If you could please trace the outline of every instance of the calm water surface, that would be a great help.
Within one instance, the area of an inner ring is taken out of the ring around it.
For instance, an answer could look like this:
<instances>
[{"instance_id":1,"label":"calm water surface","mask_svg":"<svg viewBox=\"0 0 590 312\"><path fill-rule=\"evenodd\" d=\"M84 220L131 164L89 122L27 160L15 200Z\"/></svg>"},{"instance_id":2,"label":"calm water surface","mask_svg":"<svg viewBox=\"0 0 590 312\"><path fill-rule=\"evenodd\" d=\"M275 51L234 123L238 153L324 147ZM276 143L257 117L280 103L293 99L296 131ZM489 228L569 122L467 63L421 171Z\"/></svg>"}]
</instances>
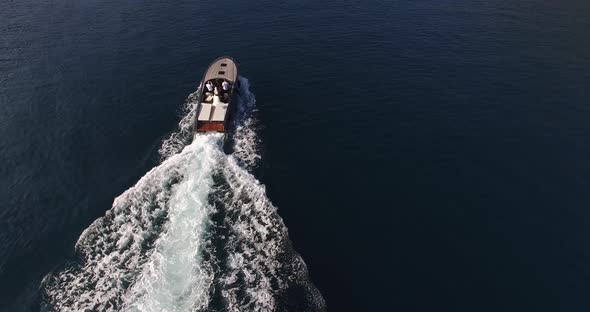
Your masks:
<instances>
[{"instance_id":1,"label":"calm water surface","mask_svg":"<svg viewBox=\"0 0 590 312\"><path fill-rule=\"evenodd\" d=\"M158 163L157 150L163 138L175 129L184 99L193 91L208 63L220 54L234 55L257 100L261 160L255 172L288 228L291 241L306 263L311 277L332 311L586 311L590 309L590 121L590 4L586 1L309 1L234 1L201 3L193 1L24 1L5 1L0 6L0 308L6 311L38 311L41 302L39 286L43 277L72 260L75 242L84 230L111 207L112 201Z\"/></svg>"}]
</instances>

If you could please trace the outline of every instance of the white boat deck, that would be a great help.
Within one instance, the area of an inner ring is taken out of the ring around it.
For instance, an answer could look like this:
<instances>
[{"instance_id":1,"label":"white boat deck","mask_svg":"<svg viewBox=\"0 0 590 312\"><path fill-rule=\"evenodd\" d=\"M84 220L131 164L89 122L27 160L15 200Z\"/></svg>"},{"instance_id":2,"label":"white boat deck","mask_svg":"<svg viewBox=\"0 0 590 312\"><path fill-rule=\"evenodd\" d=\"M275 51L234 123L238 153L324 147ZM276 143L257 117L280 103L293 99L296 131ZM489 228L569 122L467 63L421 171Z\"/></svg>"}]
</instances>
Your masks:
<instances>
[{"instance_id":1,"label":"white boat deck","mask_svg":"<svg viewBox=\"0 0 590 312\"><path fill-rule=\"evenodd\" d=\"M219 104L215 106L214 107L213 114L211 118L211 121L224 121L226 115L228 104Z\"/></svg>"},{"instance_id":2,"label":"white boat deck","mask_svg":"<svg viewBox=\"0 0 590 312\"><path fill-rule=\"evenodd\" d=\"M198 117L198 121L206 121L210 120L211 112L212 108L212 104L202 103L201 103Z\"/></svg>"},{"instance_id":3,"label":"white boat deck","mask_svg":"<svg viewBox=\"0 0 590 312\"><path fill-rule=\"evenodd\" d=\"M213 96L213 103L201 103L197 121L219 121L223 122L226 116L228 105L227 103L221 102L218 96Z\"/></svg>"},{"instance_id":4,"label":"white boat deck","mask_svg":"<svg viewBox=\"0 0 590 312\"><path fill-rule=\"evenodd\" d=\"M207 81L213 79L225 79L234 82L237 80L238 71L235 62L230 58L220 58L210 65L204 77L203 81Z\"/></svg>"}]
</instances>

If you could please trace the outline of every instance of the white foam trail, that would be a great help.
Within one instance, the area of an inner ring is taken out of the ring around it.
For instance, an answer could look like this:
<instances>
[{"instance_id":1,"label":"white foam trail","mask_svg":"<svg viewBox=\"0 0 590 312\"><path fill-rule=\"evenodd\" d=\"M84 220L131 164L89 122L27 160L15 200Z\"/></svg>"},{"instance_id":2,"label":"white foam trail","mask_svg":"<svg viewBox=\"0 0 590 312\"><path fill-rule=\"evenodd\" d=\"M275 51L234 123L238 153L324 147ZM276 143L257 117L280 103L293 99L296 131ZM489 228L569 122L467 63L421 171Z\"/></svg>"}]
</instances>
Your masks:
<instances>
[{"instance_id":1,"label":"white foam trail","mask_svg":"<svg viewBox=\"0 0 590 312\"><path fill-rule=\"evenodd\" d=\"M241 163L246 169L252 169L261 158L259 151L259 139L257 135L257 120L255 116L257 111L255 106L256 100L253 93L249 92L249 81L244 78L240 78L240 83L242 92L239 93L239 102L237 118L235 120L234 128L236 129L233 138L233 154Z\"/></svg>"},{"instance_id":2,"label":"white foam trail","mask_svg":"<svg viewBox=\"0 0 590 312\"><path fill-rule=\"evenodd\" d=\"M172 195L168 205L169 213L169 219L164 231L156 243L156 247L142 273L140 277L126 295L124 301L124 311L193 311L206 309L209 299L209 288L213 281L213 270L206 266L200 258L205 241L205 233L207 228L208 218L213 209L208 202L208 196L212 183L212 171L216 166L222 154L215 141L220 142L220 135L214 136L197 136L192 144L185 149L182 154L188 154L187 160L188 164L185 168L188 172L186 178L173 187Z\"/></svg>"},{"instance_id":3,"label":"white foam trail","mask_svg":"<svg viewBox=\"0 0 590 312\"><path fill-rule=\"evenodd\" d=\"M104 217L99 219L83 232L76 245L76 249L82 259L82 265L73 266L57 274L50 275L44 280L43 284L53 310L82 311L86 309L104 311L115 311L119 309L130 284L134 283L138 275L140 283L136 283L131 289L131 294L142 294L138 285L150 285L150 269L142 269L147 261L147 267L160 270L165 274L173 274L173 268L158 265L157 261L168 256L190 257L188 248L194 248L193 253L198 251L199 241L198 237L204 233L203 220L207 214L206 194L211 181L210 166L214 166L213 153L222 154L218 146L221 136L210 135L201 137L181 152L169 158L146 174L137 184L115 199L113 206ZM175 239L183 235L188 235L184 243L191 241L184 249L175 250ZM189 275L199 268L182 272ZM187 189L198 189L198 191L186 193ZM186 229L191 226L195 226L192 231ZM164 275L162 282L168 283ZM190 213L190 218L182 218ZM163 232L160 238L154 239ZM201 277L194 277L195 281Z\"/></svg>"},{"instance_id":4,"label":"white foam trail","mask_svg":"<svg viewBox=\"0 0 590 312\"><path fill-rule=\"evenodd\" d=\"M188 145L192 138L191 128L196 106L196 92L188 96L184 110L185 115L179 123L179 130L163 141L160 151L163 161L139 180L137 184L115 199L113 207L84 231L76 245L80 260L60 271L47 275L42 284L44 310L65 311L277 311L295 310L318 311L326 309L323 299L310 280L303 260L291 247L286 228L266 194L264 186L247 170L253 168L259 159L254 97L248 90L248 81L241 77L242 90L238 98L240 110L235 121L234 154L230 156L224 154L221 147L222 137L215 134L199 135ZM294 298L292 293L304 294Z\"/></svg>"},{"instance_id":5,"label":"white foam trail","mask_svg":"<svg viewBox=\"0 0 590 312\"><path fill-rule=\"evenodd\" d=\"M299 255L292 249L286 228L276 209L266 195L265 188L254 176L242 168L233 156L226 158L221 168L227 187L215 193L225 210L224 225L227 229L225 247L227 255L226 266L219 274L219 287L227 304L226 311L281 311L288 310L289 290L299 289L304 296L296 298L299 306L311 311L318 311L325 308L325 303L319 292L311 282L305 264Z\"/></svg>"},{"instance_id":6,"label":"white foam trail","mask_svg":"<svg viewBox=\"0 0 590 312\"><path fill-rule=\"evenodd\" d=\"M180 152L186 145L190 143L193 137L193 124L198 104L198 96L202 86L200 86L197 90L189 95L185 101L181 114L183 116L178 125L178 130L172 133L168 138L163 141L159 151L159 153L162 159L166 159L171 156Z\"/></svg>"}]
</instances>

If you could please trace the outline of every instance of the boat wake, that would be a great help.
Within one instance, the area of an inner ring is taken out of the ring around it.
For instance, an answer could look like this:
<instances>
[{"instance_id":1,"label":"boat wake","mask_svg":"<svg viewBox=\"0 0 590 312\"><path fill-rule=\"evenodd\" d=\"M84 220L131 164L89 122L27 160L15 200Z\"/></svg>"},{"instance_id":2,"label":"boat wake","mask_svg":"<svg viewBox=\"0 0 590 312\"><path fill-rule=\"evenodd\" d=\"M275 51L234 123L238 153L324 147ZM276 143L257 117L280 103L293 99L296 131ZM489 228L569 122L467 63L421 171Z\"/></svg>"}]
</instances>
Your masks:
<instances>
[{"instance_id":1,"label":"boat wake","mask_svg":"<svg viewBox=\"0 0 590 312\"><path fill-rule=\"evenodd\" d=\"M325 302L311 281L304 262L291 246L286 228L275 208L266 195L265 188L250 172L260 157L258 153L258 140L255 129L255 99L248 89L248 80L240 78L242 88L238 98L240 110L234 123L235 131L232 155L226 155L222 148L223 138L222 134L205 134L192 137L191 123L195 115L197 91L188 96L179 129L163 142L159 152L162 158L161 164L150 171L133 186L115 199L112 208L82 233L76 245L77 261L45 277L41 285L43 295L42 310L50 311L325 311Z\"/></svg>"}]
</instances>

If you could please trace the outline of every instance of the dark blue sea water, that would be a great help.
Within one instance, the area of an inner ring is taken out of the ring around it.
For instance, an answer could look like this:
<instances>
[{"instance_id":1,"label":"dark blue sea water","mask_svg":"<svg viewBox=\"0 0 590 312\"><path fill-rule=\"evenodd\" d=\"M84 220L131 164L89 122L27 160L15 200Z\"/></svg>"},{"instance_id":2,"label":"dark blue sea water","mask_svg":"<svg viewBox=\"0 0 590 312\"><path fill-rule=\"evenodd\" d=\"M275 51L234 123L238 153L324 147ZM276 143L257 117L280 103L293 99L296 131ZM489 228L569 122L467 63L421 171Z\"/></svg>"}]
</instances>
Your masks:
<instances>
[{"instance_id":1,"label":"dark blue sea water","mask_svg":"<svg viewBox=\"0 0 590 312\"><path fill-rule=\"evenodd\" d=\"M204 255L217 287L204 301L210 311L236 308L222 298L236 289L239 310L314 310L313 305L303 306L306 291L317 287L329 311L589 311L590 303L590 3L586 1L381 1L140 1L23 1L1 2L0 8L0 311L68 310L79 300L70 283L88 277L84 290L99 296L111 288L116 310L135 299L158 311L160 295L126 298L122 289L136 289L146 272L130 277L131 269L107 257L112 248L133 248L133 242L100 239L134 231L156 241L167 232L171 237L204 210L173 212L171 204L156 205L156 196L135 196L131 188L142 177L168 177L162 194L170 194L172 204L192 197L195 210L207 182L188 178L211 169L206 161L217 162L213 187L208 198L224 210L238 205L223 194L234 194L240 203L265 202L259 207L270 219L235 217L242 222L284 221L284 227L272 227L267 242L285 244L281 231L288 229L293 256L266 254L251 289L231 282L231 263L259 264L255 255L239 261L229 255L242 247L222 224L232 213L208 213L213 227L198 227L210 245L200 249L190 247L198 239L179 235L189 243L153 248L148 244L129 256L144 264L153 254ZM255 97L253 130L260 160L251 168L236 169L202 142L196 142L180 155L188 160L170 168L157 151L186 114L185 98L195 90L208 63L224 53L236 58L249 85L244 97ZM274 262L287 266L305 260L310 278L303 287L279 294L279 284L297 269L268 273ZM84 231L90 255L98 260L96 276L76 267L83 262L76 243ZM164 211L147 223L134 208ZM191 292L170 303L183 312L183 304L195 298ZM186 287L198 291L209 289L205 278ZM110 265L122 275L113 276L99 271ZM276 298L274 308L252 298ZM198 181L186 188L170 186L179 181ZM132 198L130 205L125 197L113 207L113 199L122 194ZM61 274L67 280L51 284L47 280ZM270 228L263 226L252 232L257 238ZM266 285L270 297L261 296L260 285ZM131 220L119 227L115 221L128 216ZM267 199L279 210L274 216Z\"/></svg>"}]
</instances>

